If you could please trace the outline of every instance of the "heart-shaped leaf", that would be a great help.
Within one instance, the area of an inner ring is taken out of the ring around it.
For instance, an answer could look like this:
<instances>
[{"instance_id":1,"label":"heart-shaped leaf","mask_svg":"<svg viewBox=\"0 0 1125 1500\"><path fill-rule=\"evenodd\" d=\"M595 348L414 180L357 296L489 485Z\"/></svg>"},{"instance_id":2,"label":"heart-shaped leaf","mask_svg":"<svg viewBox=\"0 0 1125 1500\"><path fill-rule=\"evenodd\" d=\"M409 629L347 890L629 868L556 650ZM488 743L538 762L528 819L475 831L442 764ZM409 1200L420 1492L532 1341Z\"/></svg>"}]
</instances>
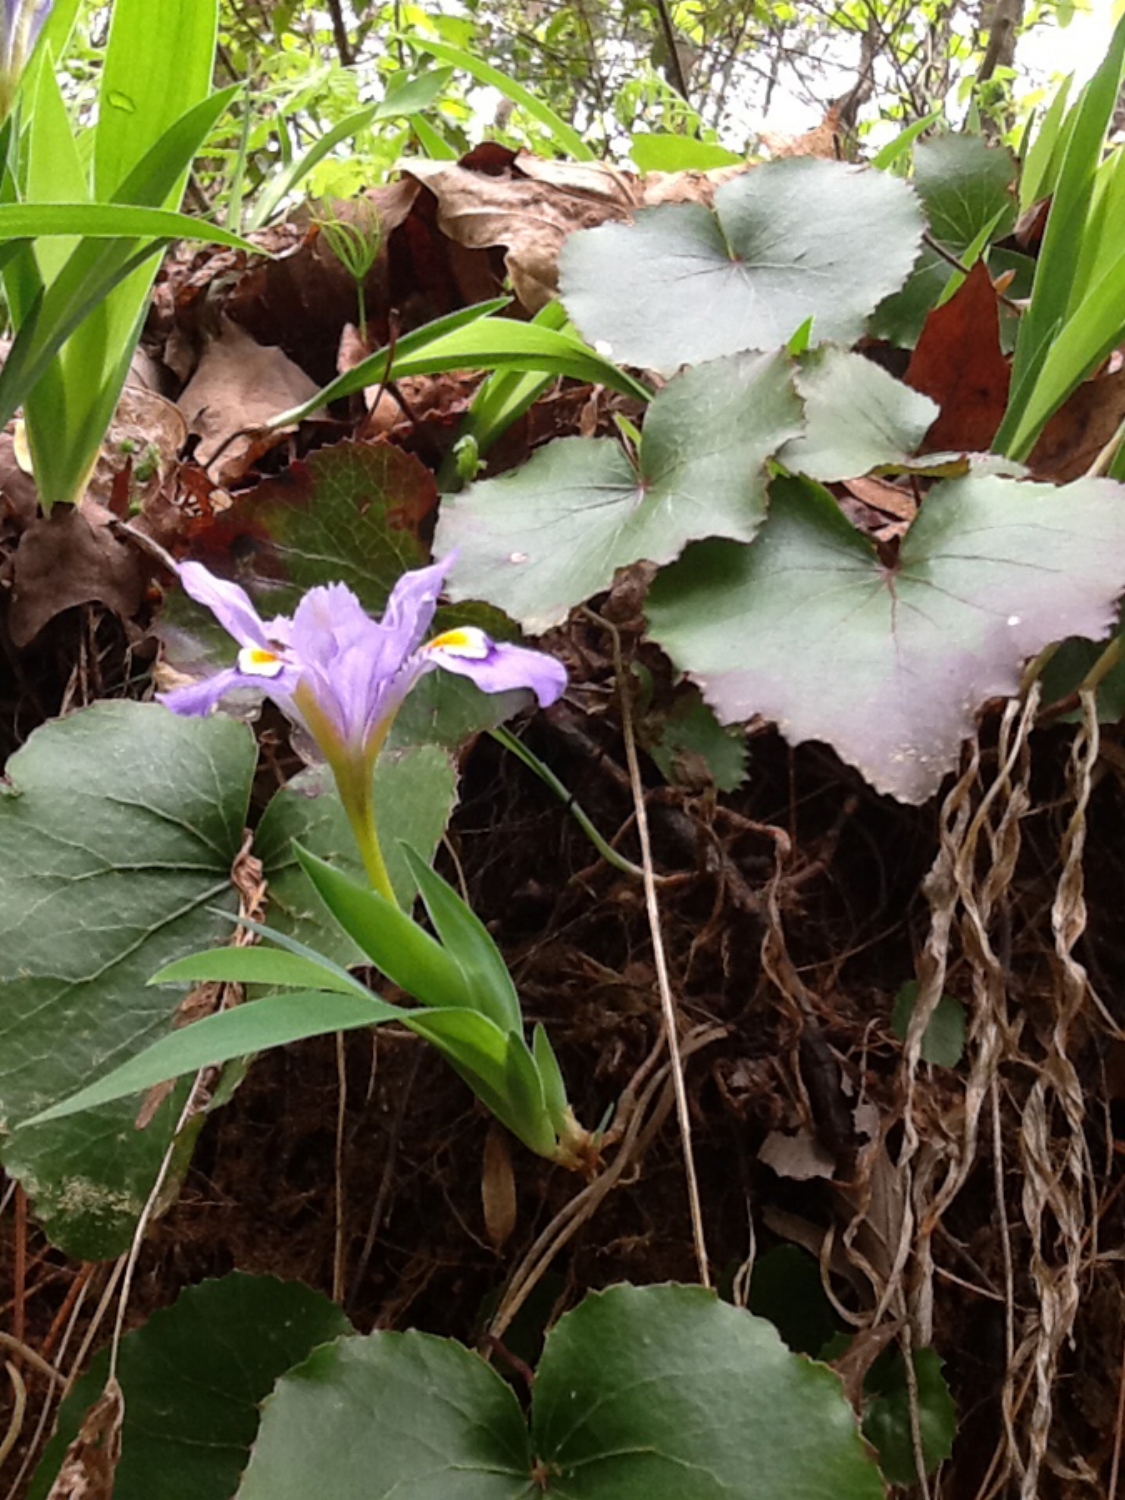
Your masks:
<instances>
[{"instance_id":1,"label":"heart-shaped leaf","mask_svg":"<svg viewBox=\"0 0 1125 1500\"><path fill-rule=\"evenodd\" d=\"M793 158L763 165L717 188L712 211L700 205L671 205L640 211L633 226L609 224L570 235L559 259L562 301L584 336L620 363L666 372L748 349L766 350L780 347L811 317L814 339L851 344L878 303L901 286L916 258L924 225L920 205L905 183L880 172L812 158Z\"/></svg>"},{"instance_id":2,"label":"heart-shaped leaf","mask_svg":"<svg viewBox=\"0 0 1125 1500\"><path fill-rule=\"evenodd\" d=\"M418 1333L378 1333L324 1347L282 1379L264 1408L262 1426L236 1500L302 1500L318 1492L343 1500L525 1500L541 1494L564 1500L847 1500L882 1500L879 1472L864 1448L838 1379L829 1369L789 1353L771 1324L719 1301L702 1287L616 1287L590 1296L549 1334L532 1395L531 1437L513 1391L479 1357L453 1342Z\"/></svg>"},{"instance_id":3,"label":"heart-shaped leaf","mask_svg":"<svg viewBox=\"0 0 1125 1500\"><path fill-rule=\"evenodd\" d=\"M751 547L720 541L699 544L656 579L647 609L652 635L693 678L724 723L760 716L774 720L790 742L826 740L876 787L906 802L921 803L936 791L985 700L1017 692L1021 664L1048 644L1070 635L1102 637L1114 622L1113 602L1125 587L1125 512L1121 488L1111 481L1083 480L1062 488L979 475L942 483L929 492L892 567L848 524L829 495L805 480L778 481L773 488L769 518Z\"/></svg>"},{"instance_id":4,"label":"heart-shaped leaf","mask_svg":"<svg viewBox=\"0 0 1125 1500\"><path fill-rule=\"evenodd\" d=\"M250 731L232 719L181 719L155 704L103 703L42 727L9 762L6 795L0 796L0 1047L0 1143L5 1165L35 1200L37 1215L53 1240L76 1258L97 1259L119 1254L127 1245L176 1121L170 1100L144 1132L134 1129L135 1106L117 1103L80 1119L27 1128L19 1124L140 1050L167 1029L186 990L147 988L148 977L165 962L229 938L230 927L212 908L234 905L229 872L241 844L256 751Z\"/></svg>"},{"instance_id":5,"label":"heart-shaped leaf","mask_svg":"<svg viewBox=\"0 0 1125 1500\"><path fill-rule=\"evenodd\" d=\"M790 363L784 355L741 355L714 362L672 379L649 406L636 462L617 441L565 438L544 446L518 471L472 485L460 495L445 499L436 542L439 553L457 553L450 586L454 598L486 598L536 633L562 621L572 607L610 585L615 569L643 559L660 563L675 559L689 540L714 535L750 540L766 513L766 461L801 428L801 409L791 385Z\"/></svg>"},{"instance_id":6,"label":"heart-shaped leaf","mask_svg":"<svg viewBox=\"0 0 1125 1500\"><path fill-rule=\"evenodd\" d=\"M230 1500L259 1424L259 1406L278 1378L316 1347L350 1331L348 1319L328 1298L299 1283L237 1273L187 1289L172 1307L163 1309L123 1338L117 1374L125 1397L122 1449L113 1491L116 1500ZM98 1398L110 1362L108 1348L99 1354L62 1406L56 1432L34 1477L28 1500L43 1500L86 1410Z\"/></svg>"}]
</instances>

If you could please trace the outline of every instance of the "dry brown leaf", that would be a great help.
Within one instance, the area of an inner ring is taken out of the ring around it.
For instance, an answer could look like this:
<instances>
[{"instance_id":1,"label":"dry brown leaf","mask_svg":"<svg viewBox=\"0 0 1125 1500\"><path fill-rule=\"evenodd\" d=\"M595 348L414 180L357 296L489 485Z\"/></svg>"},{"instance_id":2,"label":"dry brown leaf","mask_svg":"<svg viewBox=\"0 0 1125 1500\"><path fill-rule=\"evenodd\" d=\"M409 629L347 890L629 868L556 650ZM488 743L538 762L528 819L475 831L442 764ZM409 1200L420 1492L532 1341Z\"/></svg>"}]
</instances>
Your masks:
<instances>
[{"instance_id":1,"label":"dry brown leaf","mask_svg":"<svg viewBox=\"0 0 1125 1500\"><path fill-rule=\"evenodd\" d=\"M280 348L261 345L231 319L223 318L221 335L206 346L194 376L177 402L191 433L201 436L197 456L214 484L221 486L238 479L262 449L249 434L233 436L260 427L281 413L315 396L318 387ZM273 443L283 440L281 432L273 435Z\"/></svg>"},{"instance_id":2,"label":"dry brown leaf","mask_svg":"<svg viewBox=\"0 0 1125 1500\"><path fill-rule=\"evenodd\" d=\"M499 1252L514 1230L517 1217L517 1199L508 1136L500 1125L494 1122L490 1126L485 1141L481 1188L483 1210L486 1232L493 1249Z\"/></svg>"},{"instance_id":3,"label":"dry brown leaf","mask_svg":"<svg viewBox=\"0 0 1125 1500\"><path fill-rule=\"evenodd\" d=\"M399 169L420 183L438 200L437 225L443 234L472 250L506 246L505 262L520 302L531 312L537 312L553 297L557 284L557 258L563 242L574 230L629 218L639 200L636 177L599 164L547 163L521 153L503 174L485 173L453 162L404 160Z\"/></svg>"},{"instance_id":4,"label":"dry brown leaf","mask_svg":"<svg viewBox=\"0 0 1125 1500\"><path fill-rule=\"evenodd\" d=\"M437 202L437 224L442 233L472 250L506 247L505 263L520 301L529 312L536 312L554 297L557 286L557 261L563 242L573 231L631 219L637 208L663 203L699 202L710 205L716 185L746 170L744 166L724 167L714 172L654 173L642 178L604 163L579 163L545 160L530 153L475 153L461 162L403 160L398 167L432 193Z\"/></svg>"},{"instance_id":5,"label":"dry brown leaf","mask_svg":"<svg viewBox=\"0 0 1125 1500\"><path fill-rule=\"evenodd\" d=\"M130 619L138 610L148 571L138 552L117 540L106 527L112 517L98 505L88 503L80 510L67 506L56 506L49 517L36 519L22 535L12 563L13 588L9 622L12 639L17 646L26 646L50 619L62 611L78 604L98 602L124 619Z\"/></svg>"},{"instance_id":6,"label":"dry brown leaf","mask_svg":"<svg viewBox=\"0 0 1125 1500\"><path fill-rule=\"evenodd\" d=\"M758 1159L780 1176L795 1181L806 1181L818 1178L831 1180L836 1170L836 1160L833 1154L822 1145L811 1131L802 1128L795 1135L773 1130L766 1137L758 1153Z\"/></svg>"},{"instance_id":7,"label":"dry brown leaf","mask_svg":"<svg viewBox=\"0 0 1125 1500\"><path fill-rule=\"evenodd\" d=\"M119 1383L111 1377L98 1401L86 1413L77 1436L69 1446L57 1476L47 1496L47 1500L112 1500L121 1448L121 1437L124 1412L124 1399Z\"/></svg>"},{"instance_id":8,"label":"dry brown leaf","mask_svg":"<svg viewBox=\"0 0 1125 1500\"><path fill-rule=\"evenodd\" d=\"M1010 378L1009 362L1000 349L998 298L984 261L977 261L952 299L928 315L905 376L906 384L935 400L942 409L923 442L921 452L986 452L990 447L1007 407Z\"/></svg>"},{"instance_id":9,"label":"dry brown leaf","mask_svg":"<svg viewBox=\"0 0 1125 1500\"><path fill-rule=\"evenodd\" d=\"M769 151L771 159L798 157L814 157L836 161L841 158L840 139L840 102L830 106L821 122L811 130L795 137L761 131L759 138Z\"/></svg>"},{"instance_id":10,"label":"dry brown leaf","mask_svg":"<svg viewBox=\"0 0 1125 1500\"><path fill-rule=\"evenodd\" d=\"M1110 374L1100 375L1081 384L1046 426L1027 462L1034 477L1064 484L1085 474L1125 418L1125 368Z\"/></svg>"},{"instance_id":11,"label":"dry brown leaf","mask_svg":"<svg viewBox=\"0 0 1125 1500\"><path fill-rule=\"evenodd\" d=\"M187 423L175 404L156 392L141 385L129 384L123 391L87 489L87 497L109 508L118 478L127 469L130 474L130 501L143 503L159 492L169 471L176 462L188 436Z\"/></svg>"}]
</instances>

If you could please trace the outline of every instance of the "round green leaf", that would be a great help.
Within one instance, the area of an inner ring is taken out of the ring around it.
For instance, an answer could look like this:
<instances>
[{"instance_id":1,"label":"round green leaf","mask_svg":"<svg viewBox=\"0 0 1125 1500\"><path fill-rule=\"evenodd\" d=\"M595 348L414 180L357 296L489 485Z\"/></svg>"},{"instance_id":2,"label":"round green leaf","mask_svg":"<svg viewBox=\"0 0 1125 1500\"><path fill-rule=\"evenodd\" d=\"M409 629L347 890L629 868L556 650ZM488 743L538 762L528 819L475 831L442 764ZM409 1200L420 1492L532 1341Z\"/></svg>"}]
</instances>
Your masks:
<instances>
[{"instance_id":1,"label":"round green leaf","mask_svg":"<svg viewBox=\"0 0 1125 1500\"><path fill-rule=\"evenodd\" d=\"M884 1493L877 1469L864 1448L838 1378L828 1368L789 1353L771 1324L722 1302L701 1287L616 1287L590 1296L551 1331L538 1372L533 1400L533 1438L537 1459L547 1472L547 1493L562 1500L649 1500L666 1496L710 1500L880 1500Z\"/></svg>"},{"instance_id":2,"label":"round green leaf","mask_svg":"<svg viewBox=\"0 0 1125 1500\"><path fill-rule=\"evenodd\" d=\"M167 1030L187 987L147 988L149 975L173 959L228 939L230 928L211 908L234 905L229 873L241 842L257 750L246 726L227 719L184 719L154 704L103 703L42 727L8 763L8 784L0 798L0 1145L5 1165L35 1201L37 1215L53 1240L75 1258L106 1258L125 1250L175 1123L174 1101L169 1101L145 1132L134 1129L135 1100L32 1129L19 1124L140 1051Z\"/></svg>"},{"instance_id":3,"label":"round green leaf","mask_svg":"<svg viewBox=\"0 0 1125 1500\"><path fill-rule=\"evenodd\" d=\"M724 723L759 715L775 721L790 742L826 740L879 790L916 804L935 794L985 700L1017 692L1021 665L1048 644L1072 634L1100 638L1114 621L1114 602L1125 587L1125 514L1119 485L1087 479L1059 488L979 475L940 484L928 494L891 567L849 524L826 492L803 480L775 482L768 521L751 547L720 541L699 544L655 580L647 610L652 635L695 680Z\"/></svg>"},{"instance_id":4,"label":"round green leaf","mask_svg":"<svg viewBox=\"0 0 1125 1500\"><path fill-rule=\"evenodd\" d=\"M916 1485L917 1475L910 1414L910 1394L901 1350L891 1349L878 1359L865 1380L866 1399L863 1433L878 1451L882 1471L892 1483L903 1487ZM950 1456L956 1431L957 1410L942 1371L942 1362L933 1348L915 1349L913 1359L918 1391L918 1411L922 1453L927 1474Z\"/></svg>"},{"instance_id":5,"label":"round green leaf","mask_svg":"<svg viewBox=\"0 0 1125 1500\"><path fill-rule=\"evenodd\" d=\"M113 1500L230 1500L258 1429L260 1403L268 1396L277 1379L317 1347L351 1330L346 1316L331 1300L300 1283L237 1273L187 1289L172 1307L156 1312L143 1326L127 1334L122 1342L117 1374L126 1400L121 1449ZM56 1431L32 1482L28 1500L43 1500L84 1415L103 1389L108 1365L108 1349L102 1351L62 1405Z\"/></svg>"},{"instance_id":6,"label":"round green leaf","mask_svg":"<svg viewBox=\"0 0 1125 1500\"><path fill-rule=\"evenodd\" d=\"M825 483L862 476L880 467L905 465L940 412L936 402L896 380L865 356L826 346L803 358L796 385L805 402L806 427L803 434L788 443L778 456L784 467Z\"/></svg>"},{"instance_id":7,"label":"round green leaf","mask_svg":"<svg viewBox=\"0 0 1125 1500\"><path fill-rule=\"evenodd\" d=\"M640 211L633 226L609 224L570 235L560 255L560 287L566 310L587 339L622 364L666 372L741 351L779 348L811 316L816 340L850 344L861 334L866 316L904 281L918 253L924 221L915 196L904 183L883 173L813 158L793 158L763 165L718 188L712 211L700 205L671 205Z\"/></svg>"},{"instance_id":8,"label":"round green leaf","mask_svg":"<svg viewBox=\"0 0 1125 1500\"><path fill-rule=\"evenodd\" d=\"M617 441L565 438L544 446L518 471L472 485L444 501L436 541L439 554L457 554L450 585L453 598L486 598L536 633L561 622L572 607L609 586L616 569L643 559L663 564L677 557L689 540L716 535L747 541L753 537L766 513L766 461L801 429L801 409L791 385L791 366L786 356L742 354L692 370L671 380L650 404L636 464Z\"/></svg>"},{"instance_id":9,"label":"round green leaf","mask_svg":"<svg viewBox=\"0 0 1125 1500\"><path fill-rule=\"evenodd\" d=\"M924 1062L950 1068L956 1067L964 1052L966 1029L965 1009L961 1002L951 995L942 994L927 1024L921 1040L920 1054ZM913 980L904 984L897 993L893 1007L891 1022L894 1033L902 1042L906 1041L919 989L918 982Z\"/></svg>"},{"instance_id":10,"label":"round green leaf","mask_svg":"<svg viewBox=\"0 0 1125 1500\"><path fill-rule=\"evenodd\" d=\"M366 1337L346 1338L320 1350L282 1379L264 1407L260 1432L236 1500L304 1500L320 1495L336 1500L511 1500L531 1500L531 1458L524 1419L511 1388L477 1356L455 1342L424 1334L380 1332Z\"/></svg>"}]
</instances>

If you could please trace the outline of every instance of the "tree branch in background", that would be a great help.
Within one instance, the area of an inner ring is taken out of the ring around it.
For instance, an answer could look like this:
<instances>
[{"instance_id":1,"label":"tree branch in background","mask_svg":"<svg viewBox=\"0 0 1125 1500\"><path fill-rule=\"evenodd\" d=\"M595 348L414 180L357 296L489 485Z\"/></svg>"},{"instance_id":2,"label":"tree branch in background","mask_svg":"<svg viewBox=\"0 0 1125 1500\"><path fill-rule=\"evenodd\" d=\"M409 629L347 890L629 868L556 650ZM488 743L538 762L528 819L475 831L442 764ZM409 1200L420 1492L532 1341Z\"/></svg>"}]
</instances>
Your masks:
<instances>
[{"instance_id":1,"label":"tree branch in background","mask_svg":"<svg viewBox=\"0 0 1125 1500\"><path fill-rule=\"evenodd\" d=\"M982 63L975 80L978 86L991 78L998 67L1011 67L1014 61L1015 49L1024 9L1024 0L995 0L990 18L989 39Z\"/></svg>"},{"instance_id":2,"label":"tree branch in background","mask_svg":"<svg viewBox=\"0 0 1125 1500\"><path fill-rule=\"evenodd\" d=\"M337 52L342 66L346 67L350 66L353 60L348 32L344 20L342 9L342 0L328 0L328 9L331 17L333 33Z\"/></svg>"},{"instance_id":3,"label":"tree branch in background","mask_svg":"<svg viewBox=\"0 0 1125 1500\"><path fill-rule=\"evenodd\" d=\"M668 67L669 81L687 104L691 103L687 85L683 70L675 32L666 0L655 0L655 4L660 20L668 53Z\"/></svg>"}]
</instances>

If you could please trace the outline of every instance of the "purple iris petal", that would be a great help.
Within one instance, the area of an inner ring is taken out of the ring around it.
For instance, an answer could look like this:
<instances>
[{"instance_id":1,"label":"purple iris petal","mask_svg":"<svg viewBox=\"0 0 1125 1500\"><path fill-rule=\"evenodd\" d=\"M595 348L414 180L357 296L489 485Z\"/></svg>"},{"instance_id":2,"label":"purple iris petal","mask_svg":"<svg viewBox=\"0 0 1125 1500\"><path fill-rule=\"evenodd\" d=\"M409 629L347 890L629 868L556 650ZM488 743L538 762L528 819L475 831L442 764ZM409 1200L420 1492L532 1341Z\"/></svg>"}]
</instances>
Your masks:
<instances>
[{"instance_id":1,"label":"purple iris petal","mask_svg":"<svg viewBox=\"0 0 1125 1500\"><path fill-rule=\"evenodd\" d=\"M423 645L451 559L402 575L393 588L381 621L370 618L352 591L340 583L311 589L301 600L291 621L283 616L264 623L241 586L212 576L200 563L186 562L179 567L180 580L191 597L208 607L239 645L273 655L275 671L246 671L247 661L196 684L160 696L160 702L185 715L209 713L227 692L251 687L273 699L290 717L310 731L334 766L342 755L351 763L375 748L408 691L422 674L437 666L470 678L487 693L530 687L544 707L555 701L566 687L566 673L561 664L549 656L524 648L492 642L479 631L452 632L429 648ZM468 644L455 644L458 635L470 637Z\"/></svg>"},{"instance_id":2,"label":"purple iris petal","mask_svg":"<svg viewBox=\"0 0 1125 1500\"><path fill-rule=\"evenodd\" d=\"M3 71L7 74L9 87L13 88L34 47L53 5L53 0L4 0L0 12L0 47Z\"/></svg>"},{"instance_id":3,"label":"purple iris petal","mask_svg":"<svg viewBox=\"0 0 1125 1500\"><path fill-rule=\"evenodd\" d=\"M272 678L248 674L232 666L198 682L157 695L158 700L166 707L183 716L203 716L212 712L224 696L238 690L264 691L288 709L288 697L299 682L299 674L293 668L284 668L281 673Z\"/></svg>"},{"instance_id":4,"label":"purple iris petal","mask_svg":"<svg viewBox=\"0 0 1125 1500\"><path fill-rule=\"evenodd\" d=\"M219 622L240 645L252 645L268 649L270 640L267 629L244 590L237 584L215 577L200 563L186 562L179 566L179 578L186 592L195 600L211 610Z\"/></svg>"},{"instance_id":5,"label":"purple iris petal","mask_svg":"<svg viewBox=\"0 0 1125 1500\"><path fill-rule=\"evenodd\" d=\"M566 669L555 658L540 652L508 644L487 641L488 653L482 657L468 656L436 646L429 653L432 659L444 669L469 678L486 693L496 693L514 689L527 688L533 690L541 707L547 707L560 697L567 684Z\"/></svg>"}]
</instances>

